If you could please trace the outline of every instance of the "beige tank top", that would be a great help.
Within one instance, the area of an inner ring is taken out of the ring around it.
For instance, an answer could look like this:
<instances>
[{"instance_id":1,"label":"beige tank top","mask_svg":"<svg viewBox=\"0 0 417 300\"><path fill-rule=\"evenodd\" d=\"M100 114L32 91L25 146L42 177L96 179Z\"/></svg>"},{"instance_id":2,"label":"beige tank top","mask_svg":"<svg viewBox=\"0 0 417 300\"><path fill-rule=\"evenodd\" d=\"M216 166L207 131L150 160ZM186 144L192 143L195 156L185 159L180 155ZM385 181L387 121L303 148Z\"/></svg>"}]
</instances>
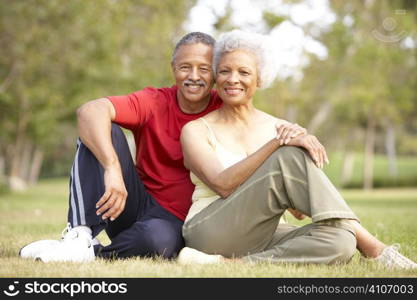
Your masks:
<instances>
[{"instance_id":1,"label":"beige tank top","mask_svg":"<svg viewBox=\"0 0 417 300\"><path fill-rule=\"evenodd\" d=\"M221 197L213 191L194 174L195 173L190 172L190 177L193 184L195 185L195 189L192 196L192 205L189 211L185 221L186 222L191 219L191 218L213 202ZM248 156L245 154L240 154L234 153L226 149L223 145L219 143L213 131L207 122L204 118L200 118L207 128L209 132L209 142L215 151L216 155L223 167L225 169L235 164Z\"/></svg>"},{"instance_id":2,"label":"beige tank top","mask_svg":"<svg viewBox=\"0 0 417 300\"><path fill-rule=\"evenodd\" d=\"M196 176L194 173L190 172L190 177L192 182L195 186L195 189L192 195L192 204L185 220L186 223L188 221L202 210L208 206L213 202L221 198ZM248 156L245 154L240 154L234 153L226 149L216 138L214 132L204 118L200 118L207 128L209 132L209 143L213 148L215 152L217 157L221 163L224 169L229 167L246 158ZM281 218L279 223L287 223L286 218L287 212Z\"/></svg>"}]
</instances>

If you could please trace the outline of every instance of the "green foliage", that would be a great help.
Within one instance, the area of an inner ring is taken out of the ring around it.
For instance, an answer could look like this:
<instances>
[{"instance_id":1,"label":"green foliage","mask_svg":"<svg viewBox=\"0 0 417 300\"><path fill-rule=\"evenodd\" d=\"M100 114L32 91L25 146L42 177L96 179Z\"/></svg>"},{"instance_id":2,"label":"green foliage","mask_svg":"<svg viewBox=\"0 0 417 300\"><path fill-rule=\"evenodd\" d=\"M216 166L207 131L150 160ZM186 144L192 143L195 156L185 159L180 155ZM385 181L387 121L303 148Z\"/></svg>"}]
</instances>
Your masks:
<instances>
[{"instance_id":1,"label":"green foliage","mask_svg":"<svg viewBox=\"0 0 417 300\"><path fill-rule=\"evenodd\" d=\"M306 24L302 28L305 33L318 40L327 48L328 56L324 59L308 54L309 62L303 70L302 80L292 80L278 81L270 90L259 92L255 99L258 107L278 116L301 124L318 137L328 150L351 151L363 151L366 140L365 131L370 127L376 134L376 144L367 148L375 148L378 154L386 154L386 131L391 128L395 133L394 149L400 154L416 155L417 115L417 64L416 47L406 47L404 42L406 37L416 41L417 25L417 5L408 1L329 1L330 7L336 17L335 22L317 34L313 34L314 25ZM408 185L416 185L416 177L389 179L381 178L376 172L374 182L377 186ZM357 178L350 186L359 187L363 176ZM387 22L391 21L392 29ZM265 11L264 16L270 14Z\"/></svg>"},{"instance_id":2,"label":"green foliage","mask_svg":"<svg viewBox=\"0 0 417 300\"><path fill-rule=\"evenodd\" d=\"M268 11L264 11L263 15L263 19L269 28L273 28L281 23L286 20L286 18L282 16L277 15Z\"/></svg>"},{"instance_id":3,"label":"green foliage","mask_svg":"<svg viewBox=\"0 0 417 300\"><path fill-rule=\"evenodd\" d=\"M378 125L385 126L387 120L396 124L403 122L406 114L415 108L415 91L417 63L414 53L416 49L407 49L401 44L401 40L388 42L376 37L375 31L381 32L387 36L394 33L383 32L381 26L398 6L390 1L377 1L373 6L358 2L353 5L351 1L335 8L340 20L347 15L353 16L354 24L344 32L336 28L338 36L334 41L340 41L344 47L336 47L344 59L344 64L340 65L337 71L347 78L343 87L344 96L336 102L337 122L343 121L354 122L360 125L371 115L375 118ZM406 15L402 15L396 18L398 28L412 35L417 27L415 20L415 11L408 11ZM329 60L334 60L336 64L339 58L330 51ZM345 37L350 41L345 45ZM324 42L329 41L324 35ZM331 34L330 39L335 37Z\"/></svg>"},{"instance_id":4,"label":"green foliage","mask_svg":"<svg viewBox=\"0 0 417 300\"><path fill-rule=\"evenodd\" d=\"M56 151L69 143L68 138L73 140L75 129L74 117L76 108L86 101L109 95L129 93L149 85L162 86L172 84L170 65L171 53L175 42L183 32L181 26L194 0L185 0L153 1L149 0L133 1L85 1L81 0L65 1L30 0L26 1L0 1L0 129L0 156L7 157L7 161L21 151L17 139L34 143L45 152L47 161L53 159Z\"/></svg>"},{"instance_id":5,"label":"green foliage","mask_svg":"<svg viewBox=\"0 0 417 300\"><path fill-rule=\"evenodd\" d=\"M403 137L399 146L399 151L402 153L409 154L409 155L417 153L417 136L413 135L410 135Z\"/></svg>"},{"instance_id":6,"label":"green foliage","mask_svg":"<svg viewBox=\"0 0 417 300\"><path fill-rule=\"evenodd\" d=\"M235 28L236 27L231 24L231 18L233 10L232 11L231 3L229 0L226 7L225 12L223 15L217 15L214 10L213 13L216 14L216 21L213 26L218 31L223 31L221 32L229 31L235 29Z\"/></svg>"}]
</instances>

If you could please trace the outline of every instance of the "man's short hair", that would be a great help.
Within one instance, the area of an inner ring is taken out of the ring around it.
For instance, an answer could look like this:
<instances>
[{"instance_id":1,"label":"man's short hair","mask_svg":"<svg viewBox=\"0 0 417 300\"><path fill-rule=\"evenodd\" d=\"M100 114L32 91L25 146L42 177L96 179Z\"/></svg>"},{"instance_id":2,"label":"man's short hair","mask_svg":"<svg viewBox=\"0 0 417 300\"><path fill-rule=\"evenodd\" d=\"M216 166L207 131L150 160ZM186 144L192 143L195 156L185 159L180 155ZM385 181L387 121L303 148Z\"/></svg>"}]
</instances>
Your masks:
<instances>
[{"instance_id":1,"label":"man's short hair","mask_svg":"<svg viewBox=\"0 0 417 300\"><path fill-rule=\"evenodd\" d=\"M211 36L208 34L200 32L192 32L187 34L183 37L181 39L176 45L172 56L172 63L174 63L179 48L184 45L196 44L201 43L214 48L215 43L215 39Z\"/></svg>"}]
</instances>

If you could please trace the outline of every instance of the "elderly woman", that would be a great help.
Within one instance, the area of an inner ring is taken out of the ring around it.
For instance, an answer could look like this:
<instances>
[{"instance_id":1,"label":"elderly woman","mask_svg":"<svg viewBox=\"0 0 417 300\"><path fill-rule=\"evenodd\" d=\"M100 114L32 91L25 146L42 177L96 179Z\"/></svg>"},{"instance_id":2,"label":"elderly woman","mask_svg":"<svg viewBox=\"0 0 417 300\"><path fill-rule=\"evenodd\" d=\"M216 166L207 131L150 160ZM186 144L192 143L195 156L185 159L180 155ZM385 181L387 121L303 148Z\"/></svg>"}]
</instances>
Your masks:
<instances>
[{"instance_id":1,"label":"elderly woman","mask_svg":"<svg viewBox=\"0 0 417 300\"><path fill-rule=\"evenodd\" d=\"M222 107L197 120L190 122L183 128L181 138L185 166L191 171L191 179L196 186L193 196L193 203L183 227L183 234L187 247L180 253L179 260L183 262L213 262L229 258L239 258L250 261L262 261L329 264L349 261L357 246L364 256L374 258L388 267L415 268L416 264L403 256L392 246L388 247L374 237L360 225L359 220L324 174L320 168L327 159L324 149L313 135L300 134L299 128L255 108L253 104L253 97L258 88L266 88L275 78L274 66L269 43L264 36L235 31L221 35L215 47L213 60L218 94L225 103ZM279 222L286 209L294 209L312 218L312 223L301 227L293 226Z\"/></svg>"}]
</instances>

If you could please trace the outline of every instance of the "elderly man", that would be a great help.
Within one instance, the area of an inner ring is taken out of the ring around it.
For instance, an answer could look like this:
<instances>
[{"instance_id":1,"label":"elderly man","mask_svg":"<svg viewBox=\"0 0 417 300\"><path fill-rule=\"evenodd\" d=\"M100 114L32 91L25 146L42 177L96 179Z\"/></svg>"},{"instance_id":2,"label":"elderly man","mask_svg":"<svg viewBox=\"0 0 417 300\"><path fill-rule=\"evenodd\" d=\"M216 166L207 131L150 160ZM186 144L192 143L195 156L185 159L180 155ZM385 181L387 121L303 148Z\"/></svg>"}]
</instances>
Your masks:
<instances>
[{"instance_id":1,"label":"elderly man","mask_svg":"<svg viewBox=\"0 0 417 300\"><path fill-rule=\"evenodd\" d=\"M110 258L114 257L123 258L135 256L162 256L166 258L175 257L183 246L182 225L191 203L191 197L194 187L190 180L189 173L183 166L183 157L179 140L181 129L188 122L196 119L219 107L222 103L213 90L212 52L215 41L211 36L198 32L186 34L176 45L172 59L172 70L177 84L169 88L146 88L128 95L103 98L88 102L80 107L77 112L80 139L77 144L77 151L71 172L68 220L68 225L60 241L44 240L31 243L20 250L20 257L40 259L45 262L54 261L90 261L97 257ZM125 137L120 128L112 122L132 131L136 145L136 167L133 163ZM101 246L95 238L104 228L112 243L107 246Z\"/></svg>"}]
</instances>

